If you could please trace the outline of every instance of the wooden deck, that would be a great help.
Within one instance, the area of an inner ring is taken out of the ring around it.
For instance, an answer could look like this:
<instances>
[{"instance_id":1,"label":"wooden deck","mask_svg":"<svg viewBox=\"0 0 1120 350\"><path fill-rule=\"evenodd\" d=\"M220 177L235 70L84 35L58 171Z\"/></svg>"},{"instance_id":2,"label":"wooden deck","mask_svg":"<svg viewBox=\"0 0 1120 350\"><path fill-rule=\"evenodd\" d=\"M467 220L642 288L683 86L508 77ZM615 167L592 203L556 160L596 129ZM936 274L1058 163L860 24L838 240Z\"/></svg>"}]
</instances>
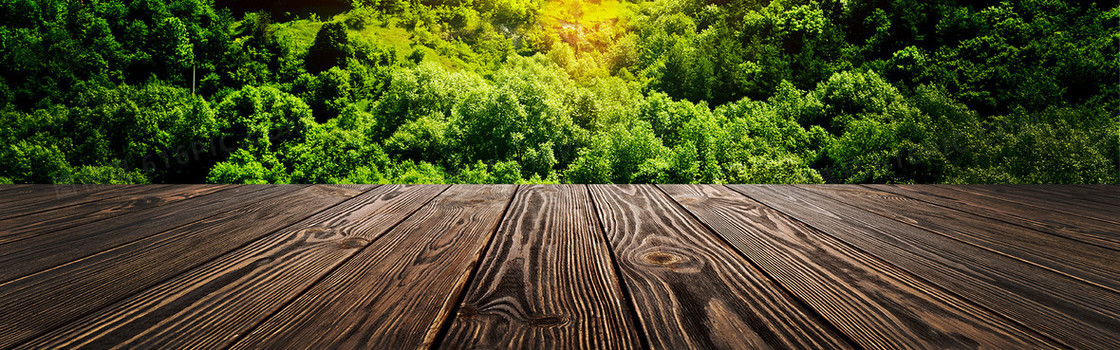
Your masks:
<instances>
[{"instance_id":1,"label":"wooden deck","mask_svg":"<svg viewBox=\"0 0 1120 350\"><path fill-rule=\"evenodd\" d=\"M818 349L979 348L1002 349L1047 348L1120 349L1120 186L880 185L749 186L667 185L516 186L512 185L257 186L205 185L83 186L0 185L0 348L385 348L799 348Z\"/></svg>"}]
</instances>

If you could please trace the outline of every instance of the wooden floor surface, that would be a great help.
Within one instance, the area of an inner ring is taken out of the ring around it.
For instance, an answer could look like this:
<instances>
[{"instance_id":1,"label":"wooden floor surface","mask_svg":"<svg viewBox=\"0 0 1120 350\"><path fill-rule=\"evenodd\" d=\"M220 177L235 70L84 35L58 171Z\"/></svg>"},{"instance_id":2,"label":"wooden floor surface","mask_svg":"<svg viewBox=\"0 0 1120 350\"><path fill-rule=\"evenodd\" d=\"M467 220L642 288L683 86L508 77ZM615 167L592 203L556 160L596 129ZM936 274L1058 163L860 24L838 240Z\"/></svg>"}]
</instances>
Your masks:
<instances>
[{"instance_id":1,"label":"wooden floor surface","mask_svg":"<svg viewBox=\"0 0 1120 350\"><path fill-rule=\"evenodd\" d=\"M578 185L9 185L0 187L0 349L357 348L591 348L966 349L1120 349L1120 185Z\"/></svg>"}]
</instances>

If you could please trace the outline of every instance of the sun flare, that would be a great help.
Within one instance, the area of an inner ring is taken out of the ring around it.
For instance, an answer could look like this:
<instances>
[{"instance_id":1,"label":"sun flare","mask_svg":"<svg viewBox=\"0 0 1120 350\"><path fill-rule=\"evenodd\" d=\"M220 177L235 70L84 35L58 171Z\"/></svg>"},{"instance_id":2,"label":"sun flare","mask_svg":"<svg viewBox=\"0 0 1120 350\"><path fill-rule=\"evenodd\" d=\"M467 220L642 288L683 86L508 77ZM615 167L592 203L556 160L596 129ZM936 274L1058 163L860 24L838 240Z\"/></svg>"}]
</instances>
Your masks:
<instances>
[{"instance_id":1,"label":"sun flare","mask_svg":"<svg viewBox=\"0 0 1120 350\"><path fill-rule=\"evenodd\" d=\"M561 40L569 44L576 51L589 51L605 49L616 36L624 31L619 26L619 22L631 13L624 3L616 0L595 1L569 0L549 0L542 6L540 20L541 26L558 35Z\"/></svg>"}]
</instances>

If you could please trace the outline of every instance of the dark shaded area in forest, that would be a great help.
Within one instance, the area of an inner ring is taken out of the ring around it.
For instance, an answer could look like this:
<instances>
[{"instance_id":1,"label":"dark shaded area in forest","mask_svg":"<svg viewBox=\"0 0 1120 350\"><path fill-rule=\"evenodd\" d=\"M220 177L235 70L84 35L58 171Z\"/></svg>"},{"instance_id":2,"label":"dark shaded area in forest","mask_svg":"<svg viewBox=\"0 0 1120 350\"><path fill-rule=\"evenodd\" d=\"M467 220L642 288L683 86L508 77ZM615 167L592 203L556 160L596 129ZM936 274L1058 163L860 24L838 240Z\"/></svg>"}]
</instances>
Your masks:
<instances>
[{"instance_id":1,"label":"dark shaded area in forest","mask_svg":"<svg viewBox=\"0 0 1120 350\"><path fill-rule=\"evenodd\" d=\"M265 11L278 18L284 18L292 16L306 16L313 13L323 17L329 17L349 10L351 5L349 1L335 0L216 0L214 6L220 8L228 8L234 13L239 15L250 12Z\"/></svg>"}]
</instances>

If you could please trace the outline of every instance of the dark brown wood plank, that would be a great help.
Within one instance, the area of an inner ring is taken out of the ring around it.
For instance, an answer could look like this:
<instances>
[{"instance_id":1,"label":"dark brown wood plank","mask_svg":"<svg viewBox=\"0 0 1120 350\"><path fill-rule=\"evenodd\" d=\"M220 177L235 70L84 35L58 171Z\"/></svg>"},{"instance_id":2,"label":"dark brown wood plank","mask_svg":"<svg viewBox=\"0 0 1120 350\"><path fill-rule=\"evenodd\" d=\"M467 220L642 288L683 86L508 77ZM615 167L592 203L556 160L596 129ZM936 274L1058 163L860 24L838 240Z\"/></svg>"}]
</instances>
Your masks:
<instances>
[{"instance_id":1,"label":"dark brown wood plank","mask_svg":"<svg viewBox=\"0 0 1120 350\"><path fill-rule=\"evenodd\" d=\"M664 191L798 297L810 305L864 348L900 349L905 348L941 349L970 348L1012 349L1017 348L1053 348L1058 347L999 316L943 291L863 252L851 248L833 238L743 196L723 186L699 185L660 185Z\"/></svg>"},{"instance_id":2,"label":"dark brown wood plank","mask_svg":"<svg viewBox=\"0 0 1120 350\"><path fill-rule=\"evenodd\" d=\"M856 185L812 185L799 187L843 202L847 204L900 222L999 254L1056 272L1072 278L1120 293L1120 253L1101 247L1008 224L961 211L948 209L905 197Z\"/></svg>"},{"instance_id":3,"label":"dark brown wood plank","mask_svg":"<svg viewBox=\"0 0 1120 350\"><path fill-rule=\"evenodd\" d=\"M498 224L517 187L511 185L455 185L363 250L240 341L234 344L233 348L310 348L325 349L375 346L387 349L416 348L432 344L441 325L454 310L456 301Z\"/></svg>"},{"instance_id":4,"label":"dark brown wood plank","mask_svg":"<svg viewBox=\"0 0 1120 350\"><path fill-rule=\"evenodd\" d=\"M5 266L0 272L0 282L5 282L101 252L111 248L197 221L240 207L282 194L291 192L294 188L271 185L245 185L210 195L201 196L158 207L122 215L93 224L69 228L40 235L2 245L3 252L0 256L0 266Z\"/></svg>"},{"instance_id":5,"label":"dark brown wood plank","mask_svg":"<svg viewBox=\"0 0 1120 350\"><path fill-rule=\"evenodd\" d=\"M1059 184L1032 184L1030 185L1014 185L1024 191L1033 191L1042 192L1084 202L1089 205L1096 204L1103 204L1111 206L1120 206L1120 186L1116 185L1081 185Z\"/></svg>"},{"instance_id":6,"label":"dark brown wood plank","mask_svg":"<svg viewBox=\"0 0 1120 350\"><path fill-rule=\"evenodd\" d=\"M133 187L133 185L75 185L63 184L59 185L39 184L18 184L16 185L0 185L5 190L0 193L0 205L6 205L10 203L25 201L38 201L42 199L51 198L57 200L69 197L76 197L84 193L92 193L100 191Z\"/></svg>"},{"instance_id":7,"label":"dark brown wood plank","mask_svg":"<svg viewBox=\"0 0 1120 350\"><path fill-rule=\"evenodd\" d=\"M167 186L168 185L33 185L30 191L23 193L19 200L4 203L0 205L0 219L4 219L43 212L55 209L73 206L116 197L143 193Z\"/></svg>"},{"instance_id":8,"label":"dark brown wood plank","mask_svg":"<svg viewBox=\"0 0 1120 350\"><path fill-rule=\"evenodd\" d=\"M848 205L825 196L792 186L754 186L730 185L736 190L836 238L962 297L992 310L1064 344L1076 348L1120 348L1120 295L1023 262L934 234Z\"/></svg>"},{"instance_id":9,"label":"dark brown wood plank","mask_svg":"<svg viewBox=\"0 0 1120 350\"><path fill-rule=\"evenodd\" d=\"M788 294L749 262L685 213L663 193L652 185L590 185L601 222L615 254L623 279L634 302L644 332L653 348L683 349L688 348L848 348L851 344L823 320Z\"/></svg>"},{"instance_id":10,"label":"dark brown wood plank","mask_svg":"<svg viewBox=\"0 0 1120 350\"><path fill-rule=\"evenodd\" d=\"M1025 191L1023 186L1007 185L934 185L954 190L967 192L1014 203L1086 217L1120 224L1120 206L1075 200L1065 197L1042 192L1030 191Z\"/></svg>"},{"instance_id":11,"label":"dark brown wood plank","mask_svg":"<svg viewBox=\"0 0 1120 350\"><path fill-rule=\"evenodd\" d=\"M67 228L92 223L123 214L159 206L212 193L231 188L231 185L182 185L178 186L154 186L149 190L138 193L119 196L47 211L0 220L0 244L8 243Z\"/></svg>"},{"instance_id":12,"label":"dark brown wood plank","mask_svg":"<svg viewBox=\"0 0 1120 350\"><path fill-rule=\"evenodd\" d=\"M0 314L7 315L0 322L0 347L10 346L69 322L85 314L103 307L233 250L240 246L305 218L317 212L361 193L351 189L343 189L327 186L281 186L284 194L222 211L217 215L87 257L77 261L0 285Z\"/></svg>"},{"instance_id":13,"label":"dark brown wood plank","mask_svg":"<svg viewBox=\"0 0 1120 350\"><path fill-rule=\"evenodd\" d=\"M19 196L25 193L33 192L33 185L27 184L0 184L0 204L19 199Z\"/></svg>"},{"instance_id":14,"label":"dark brown wood plank","mask_svg":"<svg viewBox=\"0 0 1120 350\"><path fill-rule=\"evenodd\" d=\"M963 211L1063 237L1115 250L1120 250L1120 224L1097 220L1034 207L1016 204L970 193L938 187L922 185L866 185L871 188L919 200L949 208Z\"/></svg>"},{"instance_id":15,"label":"dark brown wood plank","mask_svg":"<svg viewBox=\"0 0 1120 350\"><path fill-rule=\"evenodd\" d=\"M521 187L495 237L446 337L440 344L446 348L518 348L531 349L548 348L627 349L640 347L631 313L622 293L605 240L595 219L586 187L574 185L545 185Z\"/></svg>"},{"instance_id":16,"label":"dark brown wood plank","mask_svg":"<svg viewBox=\"0 0 1120 350\"><path fill-rule=\"evenodd\" d=\"M111 347L164 349L181 348L224 348L243 335L364 247L447 188L443 185L422 185L416 186L386 185L370 191L263 238L192 270L64 326L19 347L24 348L107 348Z\"/></svg>"},{"instance_id":17,"label":"dark brown wood plank","mask_svg":"<svg viewBox=\"0 0 1120 350\"><path fill-rule=\"evenodd\" d=\"M1120 184L1080 184L1072 186L1084 189L1090 193L1097 193L1105 199L1104 202L1120 205Z\"/></svg>"}]
</instances>

